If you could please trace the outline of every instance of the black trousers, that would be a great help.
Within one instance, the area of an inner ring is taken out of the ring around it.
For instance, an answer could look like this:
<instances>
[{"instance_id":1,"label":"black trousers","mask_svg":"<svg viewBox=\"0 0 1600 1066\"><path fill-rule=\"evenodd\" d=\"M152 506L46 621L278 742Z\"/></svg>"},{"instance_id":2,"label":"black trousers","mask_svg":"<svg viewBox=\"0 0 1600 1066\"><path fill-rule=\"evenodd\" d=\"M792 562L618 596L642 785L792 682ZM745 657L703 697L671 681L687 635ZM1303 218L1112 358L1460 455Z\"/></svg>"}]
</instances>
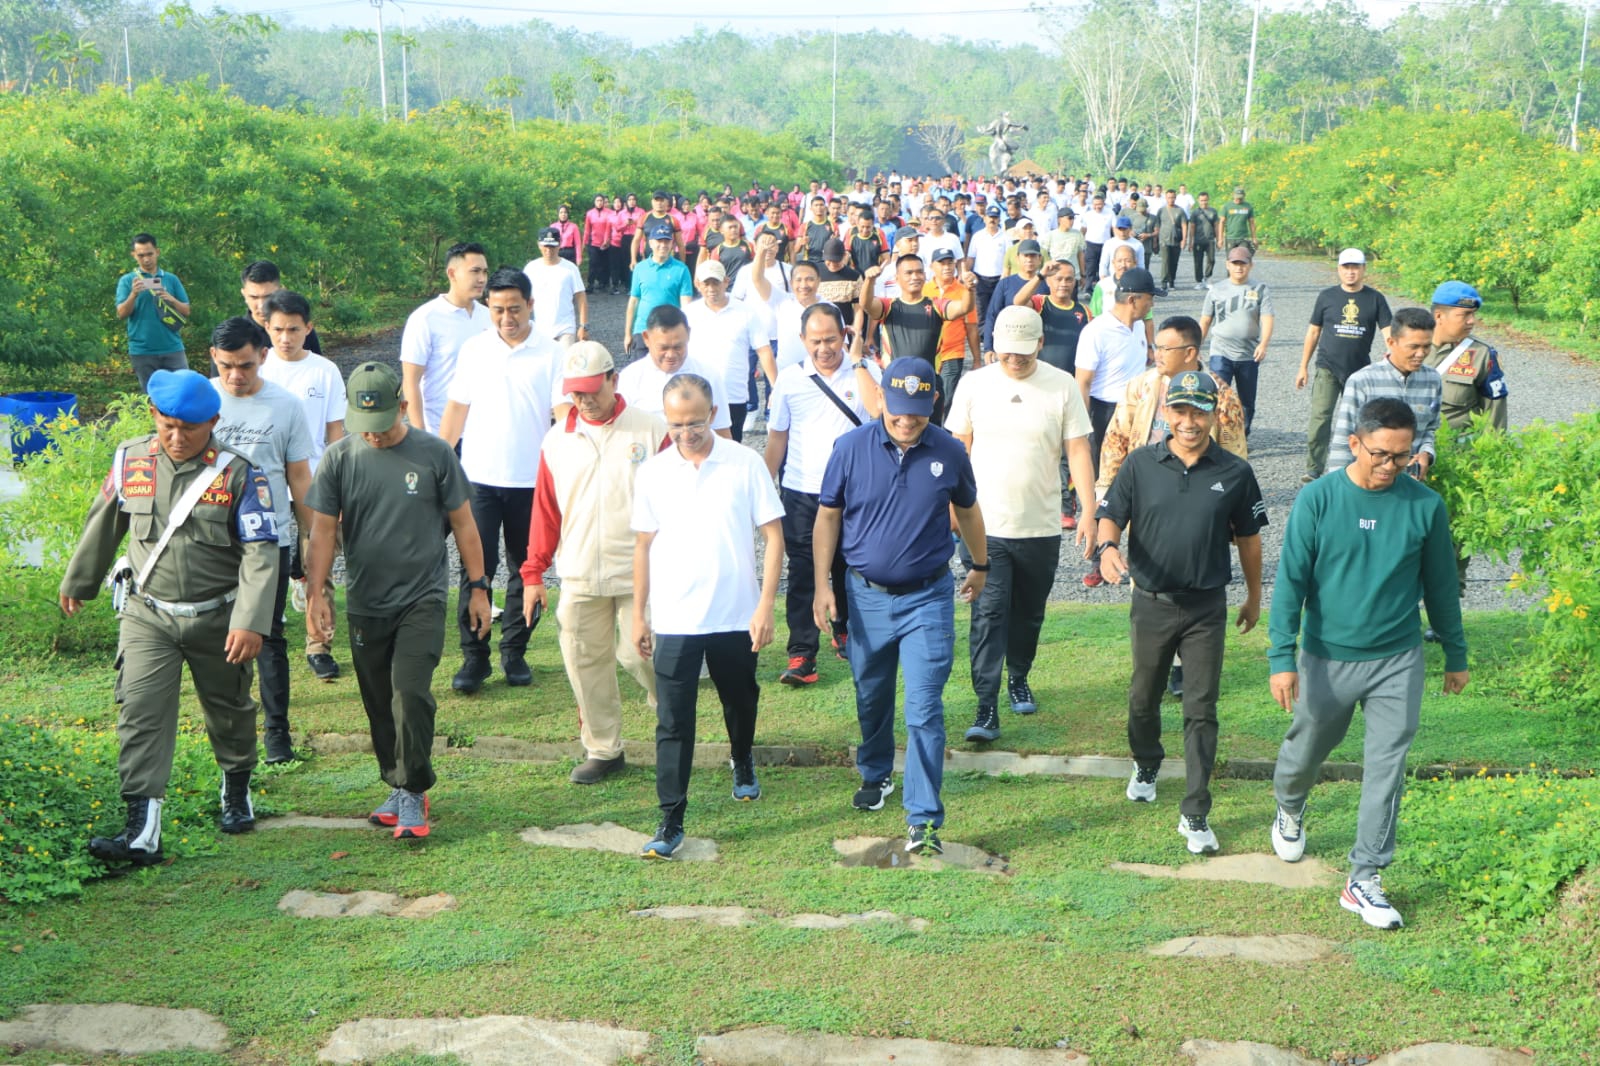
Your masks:
<instances>
[{"instance_id":1,"label":"black trousers","mask_svg":"<svg viewBox=\"0 0 1600 1066\"><path fill-rule=\"evenodd\" d=\"M1134 588L1130 611L1133 668L1129 695L1128 734L1131 753L1139 767L1158 768L1166 755L1161 740L1161 706L1175 652L1181 656L1184 670L1182 699L1187 793L1179 805L1182 815L1206 817L1212 805L1209 783L1216 757L1218 726L1216 710L1227 623L1226 589L1173 594L1154 594Z\"/></svg>"},{"instance_id":2,"label":"black trousers","mask_svg":"<svg viewBox=\"0 0 1600 1066\"><path fill-rule=\"evenodd\" d=\"M1215 243L1197 244L1192 247L1193 262L1196 284L1202 284L1209 280L1214 272L1215 256Z\"/></svg>"},{"instance_id":3,"label":"black trousers","mask_svg":"<svg viewBox=\"0 0 1600 1066\"><path fill-rule=\"evenodd\" d=\"M989 303L993 293L1000 281L1000 276L986 276L979 273L975 292L976 308L980 322L987 313Z\"/></svg>"},{"instance_id":4,"label":"black trousers","mask_svg":"<svg viewBox=\"0 0 1600 1066\"><path fill-rule=\"evenodd\" d=\"M681 826L684 817L696 738L696 720L699 674L703 662L720 699L732 754L737 758L749 753L753 745L760 688L756 676L757 660L748 630L699 635L655 635L652 659L657 680L656 779L659 806L664 820Z\"/></svg>"},{"instance_id":5,"label":"black trousers","mask_svg":"<svg viewBox=\"0 0 1600 1066\"><path fill-rule=\"evenodd\" d=\"M1098 476L1101 453L1106 433L1117 406L1114 402L1091 398L1089 412L1092 430L1091 441L1093 468Z\"/></svg>"},{"instance_id":6,"label":"black trousers","mask_svg":"<svg viewBox=\"0 0 1600 1066\"><path fill-rule=\"evenodd\" d=\"M1165 244L1161 246L1162 270L1162 287L1169 288L1175 286L1181 259L1182 248L1180 244Z\"/></svg>"},{"instance_id":7,"label":"black trousers","mask_svg":"<svg viewBox=\"0 0 1600 1066\"><path fill-rule=\"evenodd\" d=\"M373 747L383 778L390 786L426 793L436 781L431 762L436 706L431 690L432 677L441 659L445 628L445 605L443 598L429 595L391 615L378 617L353 614L348 617L352 662L368 721Z\"/></svg>"},{"instance_id":8,"label":"black trousers","mask_svg":"<svg viewBox=\"0 0 1600 1066\"><path fill-rule=\"evenodd\" d=\"M782 527L788 561L788 577L785 608L789 636L787 651L790 657L816 658L820 647L820 632L814 621L812 606L816 590L812 541L819 501L819 496L784 488L779 492L784 511ZM838 617L833 624L833 636L847 633L848 597L845 578L846 566L842 554L836 549L830 570Z\"/></svg>"},{"instance_id":9,"label":"black trousers","mask_svg":"<svg viewBox=\"0 0 1600 1066\"><path fill-rule=\"evenodd\" d=\"M972 608L969 641L973 689L979 705L998 705L1002 661L1011 677L1026 678L1036 655L1047 599L1052 588L1059 560L1061 536L1039 538L1007 538L991 536L986 539L990 568L983 591Z\"/></svg>"},{"instance_id":10,"label":"black trousers","mask_svg":"<svg viewBox=\"0 0 1600 1066\"><path fill-rule=\"evenodd\" d=\"M257 659L263 728L289 730L288 710L290 697L290 682L286 640L284 632L284 617L291 564L291 548L283 545L279 550L279 569L270 632L264 637L261 651Z\"/></svg>"},{"instance_id":11,"label":"black trousers","mask_svg":"<svg viewBox=\"0 0 1600 1066\"><path fill-rule=\"evenodd\" d=\"M523 617L523 585L519 568L526 557L534 489L472 484L473 494L470 502L483 550L484 573L492 580L499 566L501 537L503 531L507 566L509 573L501 622L501 655L520 655L525 651L531 632ZM488 659L489 638L477 636L471 629L469 615L470 591L465 585L469 577L463 565L461 569L458 602L458 625L461 647L466 658Z\"/></svg>"},{"instance_id":12,"label":"black trousers","mask_svg":"<svg viewBox=\"0 0 1600 1066\"><path fill-rule=\"evenodd\" d=\"M1086 243L1084 250L1084 276L1081 280L1084 292L1091 292L1099 279L1099 271L1104 245L1095 243Z\"/></svg>"},{"instance_id":13,"label":"black trousers","mask_svg":"<svg viewBox=\"0 0 1600 1066\"><path fill-rule=\"evenodd\" d=\"M589 263L588 288L590 292L598 292L606 288L609 282L610 274L610 263L608 249L598 246L588 245L586 253Z\"/></svg>"}]
</instances>

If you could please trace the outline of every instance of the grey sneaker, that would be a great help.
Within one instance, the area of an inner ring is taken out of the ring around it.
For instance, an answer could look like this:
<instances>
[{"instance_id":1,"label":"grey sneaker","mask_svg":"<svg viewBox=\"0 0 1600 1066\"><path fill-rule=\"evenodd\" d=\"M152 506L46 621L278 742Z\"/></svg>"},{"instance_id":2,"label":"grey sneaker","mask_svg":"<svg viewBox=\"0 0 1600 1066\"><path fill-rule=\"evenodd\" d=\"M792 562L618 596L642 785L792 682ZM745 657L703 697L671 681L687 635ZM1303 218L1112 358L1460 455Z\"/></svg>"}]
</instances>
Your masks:
<instances>
[{"instance_id":1,"label":"grey sneaker","mask_svg":"<svg viewBox=\"0 0 1600 1066\"><path fill-rule=\"evenodd\" d=\"M397 819L394 831L394 839L418 839L428 837L430 830L428 819L428 800L425 793L417 793L406 790L400 790Z\"/></svg>"},{"instance_id":2,"label":"grey sneaker","mask_svg":"<svg viewBox=\"0 0 1600 1066\"><path fill-rule=\"evenodd\" d=\"M370 824L392 827L398 823L398 817L400 809L400 799L403 790L394 787L386 800L369 814L368 819Z\"/></svg>"},{"instance_id":3,"label":"grey sneaker","mask_svg":"<svg viewBox=\"0 0 1600 1066\"><path fill-rule=\"evenodd\" d=\"M1274 851L1281 860L1292 863L1297 862L1303 857L1305 846L1303 821L1304 811L1297 814L1292 813L1279 805L1271 832L1271 839Z\"/></svg>"}]
</instances>

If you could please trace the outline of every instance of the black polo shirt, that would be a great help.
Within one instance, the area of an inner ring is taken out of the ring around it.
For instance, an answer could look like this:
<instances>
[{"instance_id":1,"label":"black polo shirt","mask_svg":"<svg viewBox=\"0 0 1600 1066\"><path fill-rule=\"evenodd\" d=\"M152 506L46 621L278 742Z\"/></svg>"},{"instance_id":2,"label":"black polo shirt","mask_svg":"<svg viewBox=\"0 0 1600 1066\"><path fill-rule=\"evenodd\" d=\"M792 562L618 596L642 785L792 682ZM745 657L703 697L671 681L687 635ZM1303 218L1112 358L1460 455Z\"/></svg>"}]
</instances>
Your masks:
<instances>
[{"instance_id":1,"label":"black polo shirt","mask_svg":"<svg viewBox=\"0 0 1600 1066\"><path fill-rule=\"evenodd\" d=\"M1175 593L1216 590L1226 586L1231 576L1230 544L1235 537L1255 535L1267 522L1264 502L1251 465L1212 441L1191 468L1170 452L1167 441L1134 449L1124 460L1097 515L1129 530L1127 562L1135 584L1149 593Z\"/></svg>"}]
</instances>

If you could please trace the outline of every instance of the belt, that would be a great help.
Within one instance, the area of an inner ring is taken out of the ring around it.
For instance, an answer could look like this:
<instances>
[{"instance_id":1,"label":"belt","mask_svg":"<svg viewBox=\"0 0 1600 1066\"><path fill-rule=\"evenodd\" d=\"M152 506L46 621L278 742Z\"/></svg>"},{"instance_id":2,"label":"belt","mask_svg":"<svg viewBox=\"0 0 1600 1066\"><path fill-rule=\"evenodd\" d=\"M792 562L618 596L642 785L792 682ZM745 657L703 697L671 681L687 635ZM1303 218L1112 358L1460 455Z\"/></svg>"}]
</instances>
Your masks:
<instances>
[{"instance_id":1,"label":"belt","mask_svg":"<svg viewBox=\"0 0 1600 1066\"><path fill-rule=\"evenodd\" d=\"M848 568L849 572L860 580L869 588L892 595L906 595L921 591L929 587L942 578L948 577L949 573L947 569L936 572L920 582L902 585L886 585L874 582L868 579L856 569Z\"/></svg>"},{"instance_id":2,"label":"belt","mask_svg":"<svg viewBox=\"0 0 1600 1066\"><path fill-rule=\"evenodd\" d=\"M237 597L237 592L230 592L222 596L195 603L176 603L164 601L146 594L139 594L139 598L147 607L166 613L175 617L194 618L234 602Z\"/></svg>"},{"instance_id":3,"label":"belt","mask_svg":"<svg viewBox=\"0 0 1600 1066\"><path fill-rule=\"evenodd\" d=\"M1163 602L1174 604L1187 604L1226 593L1226 588L1187 590L1176 592L1154 592L1134 586L1133 590L1135 594L1139 594Z\"/></svg>"}]
</instances>

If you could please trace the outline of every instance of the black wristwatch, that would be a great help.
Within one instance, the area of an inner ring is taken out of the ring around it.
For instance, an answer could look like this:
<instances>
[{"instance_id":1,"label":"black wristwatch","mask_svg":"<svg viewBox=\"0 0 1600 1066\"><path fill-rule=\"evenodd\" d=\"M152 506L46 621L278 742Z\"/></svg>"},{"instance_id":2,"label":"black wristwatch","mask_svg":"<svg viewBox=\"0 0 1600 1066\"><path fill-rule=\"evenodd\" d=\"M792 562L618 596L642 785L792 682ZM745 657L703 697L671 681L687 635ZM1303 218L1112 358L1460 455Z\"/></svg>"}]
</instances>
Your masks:
<instances>
[{"instance_id":1,"label":"black wristwatch","mask_svg":"<svg viewBox=\"0 0 1600 1066\"><path fill-rule=\"evenodd\" d=\"M967 569L971 571L988 573L991 569L991 563L978 564L974 562L968 564Z\"/></svg>"},{"instance_id":2,"label":"black wristwatch","mask_svg":"<svg viewBox=\"0 0 1600 1066\"><path fill-rule=\"evenodd\" d=\"M1097 545L1093 554L1093 558L1097 562L1100 560L1106 550L1113 548L1118 548L1120 552L1119 542L1115 541L1104 541Z\"/></svg>"},{"instance_id":3,"label":"black wristwatch","mask_svg":"<svg viewBox=\"0 0 1600 1066\"><path fill-rule=\"evenodd\" d=\"M480 589L488 592L491 588L489 576L485 575L476 579L470 580L465 584L468 589Z\"/></svg>"}]
</instances>

